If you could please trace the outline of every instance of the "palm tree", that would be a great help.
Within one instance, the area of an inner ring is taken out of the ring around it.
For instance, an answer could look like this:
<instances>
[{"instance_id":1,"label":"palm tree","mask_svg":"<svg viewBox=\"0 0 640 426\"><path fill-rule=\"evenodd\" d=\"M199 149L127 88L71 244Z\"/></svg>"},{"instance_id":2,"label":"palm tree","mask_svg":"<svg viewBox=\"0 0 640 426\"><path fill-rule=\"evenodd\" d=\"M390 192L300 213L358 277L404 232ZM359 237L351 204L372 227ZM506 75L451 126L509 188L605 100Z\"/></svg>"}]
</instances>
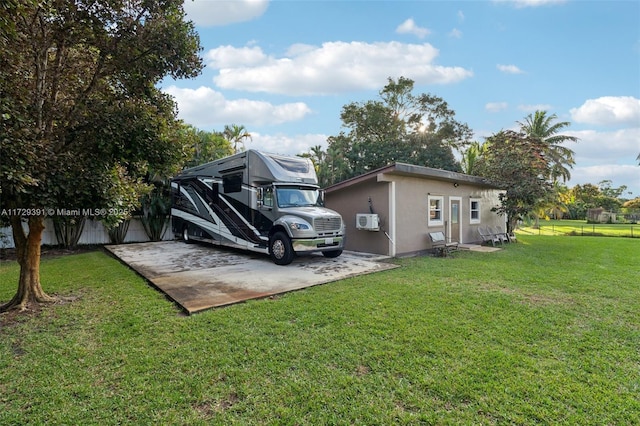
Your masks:
<instances>
[{"instance_id":1,"label":"palm tree","mask_svg":"<svg viewBox=\"0 0 640 426\"><path fill-rule=\"evenodd\" d=\"M470 145L462 154L461 165L462 169L465 174L472 175L477 173L477 165L478 161L482 155L483 147L479 142L475 141L470 144Z\"/></svg>"},{"instance_id":2,"label":"palm tree","mask_svg":"<svg viewBox=\"0 0 640 426\"><path fill-rule=\"evenodd\" d=\"M570 177L570 173L569 169L575 164L573 157L574 152L570 149L562 145L566 141L577 142L579 138L572 136L558 134L561 130L570 126L570 122L554 122L557 118L556 113L548 116L546 111L537 111L533 114L529 114L523 122L518 122L521 131L529 136L537 138L546 144L546 149L544 153L549 162L550 168L550 172L548 177L552 182L556 182L560 177L565 183Z\"/></svg>"},{"instance_id":3,"label":"palm tree","mask_svg":"<svg viewBox=\"0 0 640 426\"><path fill-rule=\"evenodd\" d=\"M231 125L225 125L223 133L224 137L231 143L233 147L233 151L236 153L245 150L244 139L252 140L252 136L246 129L244 125L239 125L233 124ZM238 144L241 144L241 149L238 149Z\"/></svg>"}]
</instances>

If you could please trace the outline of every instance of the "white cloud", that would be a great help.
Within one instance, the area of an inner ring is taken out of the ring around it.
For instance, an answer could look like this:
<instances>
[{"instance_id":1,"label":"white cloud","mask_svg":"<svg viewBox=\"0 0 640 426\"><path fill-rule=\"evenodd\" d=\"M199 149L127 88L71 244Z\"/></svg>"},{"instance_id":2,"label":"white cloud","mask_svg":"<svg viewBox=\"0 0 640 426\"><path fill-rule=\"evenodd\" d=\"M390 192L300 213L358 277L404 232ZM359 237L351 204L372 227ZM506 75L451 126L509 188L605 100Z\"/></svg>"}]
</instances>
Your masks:
<instances>
[{"instance_id":1,"label":"white cloud","mask_svg":"<svg viewBox=\"0 0 640 426\"><path fill-rule=\"evenodd\" d=\"M237 48L232 46L226 45L208 51L204 57L208 64L210 66L216 69L258 65L263 64L269 61L269 59L263 52L260 47L245 47Z\"/></svg>"},{"instance_id":2,"label":"white cloud","mask_svg":"<svg viewBox=\"0 0 640 426\"><path fill-rule=\"evenodd\" d=\"M179 117L187 123L203 129L209 129L231 123L240 123L246 126L272 124L279 124L302 119L312 111L305 103L300 102L275 105L268 102L246 99L228 100L220 93L208 87L200 87L196 89L181 88L170 86L163 90L174 97L178 105Z\"/></svg>"},{"instance_id":3,"label":"white cloud","mask_svg":"<svg viewBox=\"0 0 640 426\"><path fill-rule=\"evenodd\" d=\"M402 76L413 79L417 84L447 84L457 82L472 76L472 71L459 67L448 67L432 64L440 52L429 43L419 44L408 44L397 42L368 43L364 42L327 42L320 46L294 45L290 48L287 56L277 58L272 56L267 56L259 47L243 48L236 48L225 46L211 50L206 55L219 70L219 74L213 79L220 88L291 95L307 95L330 94L356 90L381 88L386 82L388 77L398 77Z\"/></svg>"},{"instance_id":4,"label":"white cloud","mask_svg":"<svg viewBox=\"0 0 640 426\"><path fill-rule=\"evenodd\" d=\"M522 74L525 72L515 65L505 65L499 64L495 67L497 67L497 69L504 73L511 74Z\"/></svg>"},{"instance_id":5,"label":"white cloud","mask_svg":"<svg viewBox=\"0 0 640 426\"><path fill-rule=\"evenodd\" d=\"M328 136L323 134L305 134L292 136L283 134L267 135L251 132L252 136L252 141L247 143L246 147L261 150L267 152L289 155L295 155L309 152L311 148L318 145L326 150L327 146L327 140Z\"/></svg>"},{"instance_id":6,"label":"white cloud","mask_svg":"<svg viewBox=\"0 0 640 426\"><path fill-rule=\"evenodd\" d=\"M412 34L416 36L421 39L429 35L430 34L430 30L426 28L418 26L413 19L414 18L409 18L401 24L396 28L396 32L400 34Z\"/></svg>"},{"instance_id":7,"label":"white cloud","mask_svg":"<svg viewBox=\"0 0 640 426\"><path fill-rule=\"evenodd\" d=\"M570 187L574 186L578 184L582 185L588 183L596 185L603 180L611 180L613 187L627 186L627 192L622 196L626 198L634 198L640 196L640 167L632 165L603 164L603 165L581 167L575 167L571 172L571 179L568 185Z\"/></svg>"},{"instance_id":8,"label":"white cloud","mask_svg":"<svg viewBox=\"0 0 640 426\"><path fill-rule=\"evenodd\" d=\"M290 46L287 50L286 55L291 56L298 56L312 51L318 48L317 47L317 46L306 44L301 43L297 43Z\"/></svg>"},{"instance_id":9,"label":"white cloud","mask_svg":"<svg viewBox=\"0 0 640 426\"><path fill-rule=\"evenodd\" d=\"M221 26L241 22L250 21L264 14L268 6L269 0L185 0L184 7L188 19L192 21L198 26Z\"/></svg>"},{"instance_id":10,"label":"white cloud","mask_svg":"<svg viewBox=\"0 0 640 426\"><path fill-rule=\"evenodd\" d=\"M554 106L547 104L522 104L517 106L518 110L526 112L531 113L538 111L548 111L554 108L552 107Z\"/></svg>"},{"instance_id":11,"label":"white cloud","mask_svg":"<svg viewBox=\"0 0 640 426\"><path fill-rule=\"evenodd\" d=\"M573 150L576 164L571 171L571 179L568 186L589 183L596 184L603 180L612 180L614 188L625 184L635 196L640 196L640 168L635 160L640 150L640 127L607 132L600 132L592 130L564 132L562 133L580 138L578 143L565 143L565 146Z\"/></svg>"},{"instance_id":12,"label":"white cloud","mask_svg":"<svg viewBox=\"0 0 640 426\"><path fill-rule=\"evenodd\" d=\"M600 132L593 130L571 131L563 132L563 134L574 136L580 139L578 143L567 143L566 146L575 151L575 162L587 165L604 164L617 162L620 164L636 164L635 159L640 151L640 127L636 128L630 128L607 132ZM638 170L640 173L640 166Z\"/></svg>"},{"instance_id":13,"label":"white cloud","mask_svg":"<svg viewBox=\"0 0 640 426\"><path fill-rule=\"evenodd\" d=\"M461 39L463 35L462 31L461 31L456 28L455 28L451 30L448 35L452 38Z\"/></svg>"},{"instance_id":14,"label":"white cloud","mask_svg":"<svg viewBox=\"0 0 640 426\"><path fill-rule=\"evenodd\" d=\"M490 112L499 112L504 110L508 108L508 103L506 102L492 102L485 104L485 110L486 110Z\"/></svg>"},{"instance_id":15,"label":"white cloud","mask_svg":"<svg viewBox=\"0 0 640 426\"><path fill-rule=\"evenodd\" d=\"M537 7L542 6L560 4L564 3L568 0L493 0L494 2L499 3L509 3L513 4L516 8Z\"/></svg>"},{"instance_id":16,"label":"white cloud","mask_svg":"<svg viewBox=\"0 0 640 426\"><path fill-rule=\"evenodd\" d=\"M571 171L571 179L568 186L589 183L595 184L604 180L612 180L614 188L625 184L629 190L636 197L640 196L640 169L636 160L640 149L640 127L625 129L609 132L598 132L594 130L586 130L566 132L562 133L581 139L576 143L570 142L563 144L574 151L576 164ZM628 193L624 196L631 198Z\"/></svg>"},{"instance_id":17,"label":"white cloud","mask_svg":"<svg viewBox=\"0 0 640 426\"><path fill-rule=\"evenodd\" d=\"M588 100L580 107L571 109L570 112L573 120L577 122L598 125L612 125L623 124L640 125L640 99L629 96L616 97L608 96Z\"/></svg>"}]
</instances>

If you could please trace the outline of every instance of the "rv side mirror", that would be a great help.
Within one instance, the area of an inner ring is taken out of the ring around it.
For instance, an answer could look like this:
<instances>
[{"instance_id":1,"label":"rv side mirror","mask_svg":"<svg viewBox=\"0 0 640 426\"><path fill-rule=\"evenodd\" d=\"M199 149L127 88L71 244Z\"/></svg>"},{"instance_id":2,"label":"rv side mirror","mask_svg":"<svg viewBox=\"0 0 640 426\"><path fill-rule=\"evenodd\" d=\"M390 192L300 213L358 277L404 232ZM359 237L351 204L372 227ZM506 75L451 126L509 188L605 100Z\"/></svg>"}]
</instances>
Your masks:
<instances>
[{"instance_id":1,"label":"rv side mirror","mask_svg":"<svg viewBox=\"0 0 640 426\"><path fill-rule=\"evenodd\" d=\"M318 203L320 206L324 206L325 204L325 191L323 190L319 190L318 197Z\"/></svg>"}]
</instances>

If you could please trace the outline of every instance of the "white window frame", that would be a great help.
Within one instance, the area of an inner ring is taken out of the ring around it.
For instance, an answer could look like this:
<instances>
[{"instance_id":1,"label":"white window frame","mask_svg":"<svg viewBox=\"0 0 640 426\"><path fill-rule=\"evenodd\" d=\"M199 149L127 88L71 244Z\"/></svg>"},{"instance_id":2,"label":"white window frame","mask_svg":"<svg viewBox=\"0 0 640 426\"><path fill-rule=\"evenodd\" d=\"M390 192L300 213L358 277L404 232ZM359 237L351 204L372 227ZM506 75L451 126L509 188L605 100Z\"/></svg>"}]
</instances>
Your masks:
<instances>
[{"instance_id":1,"label":"white window frame","mask_svg":"<svg viewBox=\"0 0 640 426\"><path fill-rule=\"evenodd\" d=\"M470 212L470 224L480 224L481 222L481 199L479 198L470 198L469 206ZM476 202L477 204L477 209L473 209L473 203ZM473 215L474 211L477 211L477 218L474 218Z\"/></svg>"},{"instance_id":2,"label":"white window frame","mask_svg":"<svg viewBox=\"0 0 640 426\"><path fill-rule=\"evenodd\" d=\"M427 214L428 222L428 226L432 227L433 226L444 226L444 196L434 196L428 195L428 210ZM440 215L439 214L439 219L432 219L431 215L432 209L431 207L432 201L438 201L439 209L435 209L435 211L439 211Z\"/></svg>"}]
</instances>

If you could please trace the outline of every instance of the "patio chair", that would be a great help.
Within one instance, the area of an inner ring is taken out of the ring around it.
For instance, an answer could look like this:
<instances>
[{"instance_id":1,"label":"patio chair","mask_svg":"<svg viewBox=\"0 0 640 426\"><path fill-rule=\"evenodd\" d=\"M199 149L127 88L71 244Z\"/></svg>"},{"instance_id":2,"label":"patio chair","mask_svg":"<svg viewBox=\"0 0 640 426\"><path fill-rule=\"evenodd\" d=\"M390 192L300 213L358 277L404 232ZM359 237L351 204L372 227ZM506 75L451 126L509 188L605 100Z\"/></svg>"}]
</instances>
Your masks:
<instances>
[{"instance_id":1,"label":"patio chair","mask_svg":"<svg viewBox=\"0 0 640 426\"><path fill-rule=\"evenodd\" d=\"M507 239L509 243L513 243L517 242L517 238L515 234L513 232L509 233L503 232L501 226L496 226L497 235L498 234L502 234L506 235Z\"/></svg>"},{"instance_id":2,"label":"patio chair","mask_svg":"<svg viewBox=\"0 0 640 426\"><path fill-rule=\"evenodd\" d=\"M494 234L490 232L485 227L481 226L478 227L478 232L482 239L482 243L489 242L493 245L494 247L496 243L502 243L502 241Z\"/></svg>"},{"instance_id":3,"label":"patio chair","mask_svg":"<svg viewBox=\"0 0 640 426\"><path fill-rule=\"evenodd\" d=\"M445 236L443 232L433 232L428 234L431 241L432 247L435 253L440 256L445 257L453 252L458 250L459 243L454 241L450 242L446 242Z\"/></svg>"},{"instance_id":4,"label":"patio chair","mask_svg":"<svg viewBox=\"0 0 640 426\"><path fill-rule=\"evenodd\" d=\"M492 227L488 226L487 228L490 233L494 235L500 240L502 244L506 242L508 243L509 241L508 235L504 232L501 231L501 227L499 226L496 227L497 230L494 230Z\"/></svg>"}]
</instances>

